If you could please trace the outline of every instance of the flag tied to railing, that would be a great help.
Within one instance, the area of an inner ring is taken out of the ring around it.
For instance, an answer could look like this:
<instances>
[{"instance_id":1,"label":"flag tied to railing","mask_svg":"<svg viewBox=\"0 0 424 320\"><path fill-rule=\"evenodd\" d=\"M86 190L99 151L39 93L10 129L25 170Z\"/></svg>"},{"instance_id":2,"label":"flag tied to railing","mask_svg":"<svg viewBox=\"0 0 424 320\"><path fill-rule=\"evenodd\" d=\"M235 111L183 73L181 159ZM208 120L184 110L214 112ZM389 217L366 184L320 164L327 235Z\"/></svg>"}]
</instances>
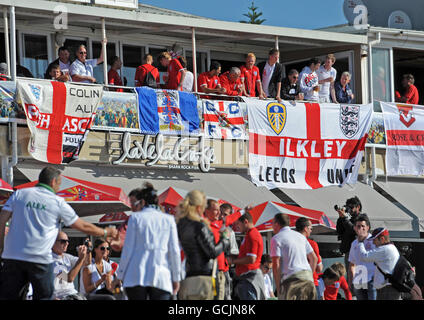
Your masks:
<instances>
[{"instance_id":1,"label":"flag tied to railing","mask_svg":"<svg viewBox=\"0 0 424 320\"><path fill-rule=\"evenodd\" d=\"M77 159L80 151L91 126L103 93L102 85L89 86L55 81L17 80L17 100L23 107L27 118L27 122L31 135L28 147L29 153L37 160L54 164L68 163Z\"/></svg>"},{"instance_id":2,"label":"flag tied to railing","mask_svg":"<svg viewBox=\"0 0 424 320\"><path fill-rule=\"evenodd\" d=\"M270 189L277 188L312 189L335 185L352 184L356 183L366 141L372 118L372 105L344 105L309 103L282 103L248 99L249 135L249 171L253 182L258 186L264 186Z\"/></svg>"},{"instance_id":3,"label":"flag tied to railing","mask_svg":"<svg viewBox=\"0 0 424 320\"><path fill-rule=\"evenodd\" d=\"M390 103L380 102L383 111L384 125L386 132L387 145L386 154L386 165L387 175L393 176L398 175L420 175L424 174L424 106L416 105L410 105L398 103Z\"/></svg>"}]
</instances>

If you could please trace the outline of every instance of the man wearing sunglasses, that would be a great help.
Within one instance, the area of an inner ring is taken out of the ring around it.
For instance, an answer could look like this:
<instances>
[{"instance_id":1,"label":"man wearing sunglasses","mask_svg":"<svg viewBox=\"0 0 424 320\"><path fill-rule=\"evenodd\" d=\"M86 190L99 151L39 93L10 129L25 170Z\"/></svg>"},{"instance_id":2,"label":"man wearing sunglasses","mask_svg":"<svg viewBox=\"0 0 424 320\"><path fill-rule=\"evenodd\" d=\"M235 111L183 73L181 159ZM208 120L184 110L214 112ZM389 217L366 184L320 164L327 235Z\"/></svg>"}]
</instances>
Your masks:
<instances>
[{"instance_id":1,"label":"man wearing sunglasses","mask_svg":"<svg viewBox=\"0 0 424 320\"><path fill-rule=\"evenodd\" d=\"M61 171L53 167L45 167L39 174L39 183L34 187L16 190L7 201L0 213L0 252L3 264L0 274L0 300L19 300L21 290L29 282L34 290L33 300L46 300L51 298L54 290L54 281L52 248L56 240L61 222L88 235L116 238L117 230L113 228L102 229L79 218L73 209L63 198L55 194L61 189ZM5 224L10 220L10 229L7 237L4 236Z\"/></svg>"},{"instance_id":2,"label":"man wearing sunglasses","mask_svg":"<svg viewBox=\"0 0 424 320\"><path fill-rule=\"evenodd\" d=\"M54 285L54 291L53 298L61 300L85 300L87 299L76 290L73 282L84 263L87 253L87 248L84 244L77 247L78 257L66 253L69 243L69 239L66 233L62 231L60 231L54 244L52 249L53 253L54 266L53 271L55 276Z\"/></svg>"},{"instance_id":3,"label":"man wearing sunglasses","mask_svg":"<svg viewBox=\"0 0 424 320\"><path fill-rule=\"evenodd\" d=\"M87 50L84 45L80 45L76 51L76 59L71 65L69 72L72 78L72 81L76 82L87 83L95 83L96 79L93 76L93 68L104 61L103 50L101 50L100 57L96 59L87 59ZM107 44L107 40L103 38L102 45Z\"/></svg>"},{"instance_id":4,"label":"man wearing sunglasses","mask_svg":"<svg viewBox=\"0 0 424 320\"><path fill-rule=\"evenodd\" d=\"M281 87L281 98L284 100L303 100L303 93L300 92L300 87L298 83L299 74L297 70L293 69L291 70L290 70L287 77L283 79Z\"/></svg>"}]
</instances>

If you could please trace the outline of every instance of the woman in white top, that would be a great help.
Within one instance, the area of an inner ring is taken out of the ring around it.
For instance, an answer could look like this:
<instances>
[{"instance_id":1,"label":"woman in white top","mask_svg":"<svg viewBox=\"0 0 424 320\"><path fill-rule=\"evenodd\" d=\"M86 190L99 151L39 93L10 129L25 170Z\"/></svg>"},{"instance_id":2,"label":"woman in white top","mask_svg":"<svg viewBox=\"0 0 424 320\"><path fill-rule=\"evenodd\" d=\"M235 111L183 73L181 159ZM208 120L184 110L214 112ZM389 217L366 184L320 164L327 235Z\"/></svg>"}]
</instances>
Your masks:
<instances>
[{"instance_id":1,"label":"woman in white top","mask_svg":"<svg viewBox=\"0 0 424 320\"><path fill-rule=\"evenodd\" d=\"M92 263L87 266L83 271L83 282L85 291L88 295L87 299L96 298L92 296L95 295L102 294L102 297L98 298L111 299L115 300L112 294L112 276L113 270L111 266L105 259L108 255L108 251L110 251L110 247L108 242L101 238L95 240L93 248L93 259Z\"/></svg>"}]
</instances>

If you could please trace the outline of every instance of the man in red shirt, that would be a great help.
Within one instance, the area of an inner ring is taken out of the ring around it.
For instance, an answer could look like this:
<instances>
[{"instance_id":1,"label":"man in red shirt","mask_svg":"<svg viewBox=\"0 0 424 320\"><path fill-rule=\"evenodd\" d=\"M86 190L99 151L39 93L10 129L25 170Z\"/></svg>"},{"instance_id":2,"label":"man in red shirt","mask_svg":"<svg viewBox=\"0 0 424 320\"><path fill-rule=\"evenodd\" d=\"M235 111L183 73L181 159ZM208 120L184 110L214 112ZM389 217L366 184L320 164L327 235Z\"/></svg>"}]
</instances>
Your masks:
<instances>
[{"instance_id":1,"label":"man in red shirt","mask_svg":"<svg viewBox=\"0 0 424 320\"><path fill-rule=\"evenodd\" d=\"M205 217L209 220L211 229L214 235L215 241L218 244L220 237L220 231L222 227L226 227L232 225L241 215L240 211L229 215L225 217L225 223L220 217L221 215L219 203L215 200L211 199L208 199L206 208L205 213ZM229 272L229 264L223 252L217 257L218 269L221 274L219 277L226 277L225 274ZM217 296L218 300L223 300L225 293L225 286L227 285L225 282L224 287L218 288L219 293Z\"/></svg>"},{"instance_id":2,"label":"man in red shirt","mask_svg":"<svg viewBox=\"0 0 424 320\"><path fill-rule=\"evenodd\" d=\"M181 64L178 59L172 59L168 52L163 52L157 57L158 61L163 67L167 67L168 77L167 75L165 89L176 90L182 91L182 87L185 76L185 72L186 72L184 68Z\"/></svg>"},{"instance_id":3,"label":"man in red shirt","mask_svg":"<svg viewBox=\"0 0 424 320\"><path fill-rule=\"evenodd\" d=\"M232 67L231 69L220 76L219 78L221 85L225 90L225 94L231 96L238 96L242 95L243 90L243 86L240 79L240 69L236 67Z\"/></svg>"},{"instance_id":4,"label":"man in red shirt","mask_svg":"<svg viewBox=\"0 0 424 320\"><path fill-rule=\"evenodd\" d=\"M263 275L260 269L260 264L263 252L263 242L262 237L259 232L254 226L252 217L249 213L245 213L236 221L235 226L238 231L245 234L245 238L241 244L238 257L234 259L230 257L228 258L230 263L236 265L236 273L238 280L235 290L240 300L263 300L265 297L265 288Z\"/></svg>"},{"instance_id":5,"label":"man in red shirt","mask_svg":"<svg viewBox=\"0 0 424 320\"><path fill-rule=\"evenodd\" d=\"M221 71L221 64L215 60L211 62L210 70L206 72L201 73L198 78L198 88L199 92L209 93L222 94L226 92L221 86L219 78L219 75Z\"/></svg>"},{"instance_id":6,"label":"man in red shirt","mask_svg":"<svg viewBox=\"0 0 424 320\"><path fill-rule=\"evenodd\" d=\"M114 56L110 59L109 63L111 67L108 72L108 84L118 86L122 86L124 85L120 76L118 72L121 68L122 67L122 63L119 57L115 56ZM119 89L115 89L116 91L121 92L124 90L120 87Z\"/></svg>"},{"instance_id":7,"label":"man in red shirt","mask_svg":"<svg viewBox=\"0 0 424 320\"><path fill-rule=\"evenodd\" d=\"M159 72L157 68L153 66L153 56L150 54L146 54L143 60L144 64L140 66L136 69L135 78L135 85L136 87L145 85L146 86L157 88L159 87L160 77L160 76ZM153 84L149 84L151 85L145 83L145 78L149 71L152 74L156 81L156 86L153 86Z\"/></svg>"},{"instance_id":8,"label":"man in red shirt","mask_svg":"<svg viewBox=\"0 0 424 320\"><path fill-rule=\"evenodd\" d=\"M296 220L296 231L297 231L306 237L312 248L313 248L314 252L318 258L317 265L317 266L313 273L314 284L317 289L318 287L318 273L322 273L323 266L321 257L319 253L319 248L317 243L313 240L309 238L312 232L312 224L310 220L304 217L301 217Z\"/></svg>"},{"instance_id":9,"label":"man in red shirt","mask_svg":"<svg viewBox=\"0 0 424 320\"><path fill-rule=\"evenodd\" d=\"M419 102L419 94L417 89L414 85L414 78L412 74L405 74L404 76L403 74L402 84L404 91L403 95L400 95L400 93L396 91L396 97L395 101L398 102L410 104L418 104Z\"/></svg>"},{"instance_id":10,"label":"man in red shirt","mask_svg":"<svg viewBox=\"0 0 424 320\"><path fill-rule=\"evenodd\" d=\"M265 94L262 88L261 80L259 70L255 65L256 60L256 56L252 53L248 53L246 59L246 64L240 67L241 73L240 79L244 86L242 95L246 96L255 97L256 95L256 89L258 90L260 98L265 98Z\"/></svg>"}]
</instances>

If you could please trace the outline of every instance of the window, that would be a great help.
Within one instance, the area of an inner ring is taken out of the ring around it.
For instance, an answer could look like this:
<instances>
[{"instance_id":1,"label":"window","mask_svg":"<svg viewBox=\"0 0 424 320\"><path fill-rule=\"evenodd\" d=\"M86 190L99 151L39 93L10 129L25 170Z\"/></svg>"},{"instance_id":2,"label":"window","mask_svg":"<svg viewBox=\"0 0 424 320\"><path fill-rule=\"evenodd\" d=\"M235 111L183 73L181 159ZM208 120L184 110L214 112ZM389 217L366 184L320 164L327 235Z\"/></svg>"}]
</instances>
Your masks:
<instances>
[{"instance_id":1,"label":"window","mask_svg":"<svg viewBox=\"0 0 424 320\"><path fill-rule=\"evenodd\" d=\"M207 66L207 53L205 52L196 52L196 61L197 73L199 74L203 72L208 71L209 66ZM187 50L186 52L187 66L187 70L189 70L193 72L193 56L192 51Z\"/></svg>"},{"instance_id":2,"label":"window","mask_svg":"<svg viewBox=\"0 0 424 320\"><path fill-rule=\"evenodd\" d=\"M95 79L96 77L97 83L104 83L103 63L98 65L93 69L93 75ZM108 42L107 45L107 59L106 63L108 63L107 71L108 70L110 69L109 60L114 56L116 56L116 47L115 43L112 43ZM93 41L92 44L92 56L91 54L92 59L96 59L100 56L102 48L102 46L101 42L95 41Z\"/></svg>"},{"instance_id":3,"label":"window","mask_svg":"<svg viewBox=\"0 0 424 320\"><path fill-rule=\"evenodd\" d=\"M135 74L137 67L143 64L142 60L144 56L145 49L144 47L128 45L122 45L123 57L123 61L122 76L126 78L128 86L133 87L134 83Z\"/></svg>"},{"instance_id":4,"label":"window","mask_svg":"<svg viewBox=\"0 0 424 320\"><path fill-rule=\"evenodd\" d=\"M35 35L23 34L24 48L22 65L28 69L32 73L34 77L39 78L44 78L44 74L47 68L48 64L48 57L47 36L39 35Z\"/></svg>"},{"instance_id":5,"label":"window","mask_svg":"<svg viewBox=\"0 0 424 320\"><path fill-rule=\"evenodd\" d=\"M372 48L372 74L373 96L373 101L380 101L391 102L391 94L392 90L391 85L391 76L390 69L391 71L390 50L388 49ZM379 111L380 109L379 103L374 103L375 108L374 111Z\"/></svg>"}]
</instances>

